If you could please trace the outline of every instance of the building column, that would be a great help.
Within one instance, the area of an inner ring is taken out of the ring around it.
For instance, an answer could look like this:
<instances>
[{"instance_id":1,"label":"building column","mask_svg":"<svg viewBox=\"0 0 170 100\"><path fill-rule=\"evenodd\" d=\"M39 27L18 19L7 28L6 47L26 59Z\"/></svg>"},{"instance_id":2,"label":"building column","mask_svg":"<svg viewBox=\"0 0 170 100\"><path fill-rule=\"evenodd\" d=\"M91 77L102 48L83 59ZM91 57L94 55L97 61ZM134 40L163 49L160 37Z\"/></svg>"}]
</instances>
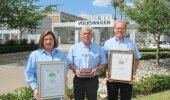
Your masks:
<instances>
[{"instance_id":1,"label":"building column","mask_svg":"<svg viewBox=\"0 0 170 100\"><path fill-rule=\"evenodd\" d=\"M130 35L130 39L133 39L131 40L136 41L136 33L139 32L135 29L131 29Z\"/></svg>"},{"instance_id":2,"label":"building column","mask_svg":"<svg viewBox=\"0 0 170 100\"><path fill-rule=\"evenodd\" d=\"M20 33L18 31L17 37L18 35L18 41L20 38Z\"/></svg>"},{"instance_id":3,"label":"building column","mask_svg":"<svg viewBox=\"0 0 170 100\"><path fill-rule=\"evenodd\" d=\"M78 29L76 29L75 32L75 43L81 42L80 41L80 34Z\"/></svg>"},{"instance_id":4,"label":"building column","mask_svg":"<svg viewBox=\"0 0 170 100\"><path fill-rule=\"evenodd\" d=\"M55 30L55 25L54 27L52 23L52 32L56 31Z\"/></svg>"},{"instance_id":5,"label":"building column","mask_svg":"<svg viewBox=\"0 0 170 100\"><path fill-rule=\"evenodd\" d=\"M99 29L93 29L94 34L93 38L93 42L94 42L100 45L100 41L101 33Z\"/></svg>"},{"instance_id":6,"label":"building column","mask_svg":"<svg viewBox=\"0 0 170 100\"><path fill-rule=\"evenodd\" d=\"M52 25L52 32L53 32L55 36L58 41L59 46L61 43L61 38L60 34L56 28L57 27L53 27Z\"/></svg>"},{"instance_id":7,"label":"building column","mask_svg":"<svg viewBox=\"0 0 170 100\"><path fill-rule=\"evenodd\" d=\"M0 33L2 34L2 39L5 40L4 37L4 33Z\"/></svg>"},{"instance_id":8,"label":"building column","mask_svg":"<svg viewBox=\"0 0 170 100\"><path fill-rule=\"evenodd\" d=\"M130 37L129 35L129 38L134 41L136 40L136 32L139 32L135 29L134 29L130 28L132 29L127 29L127 31L125 32L129 33Z\"/></svg>"},{"instance_id":9,"label":"building column","mask_svg":"<svg viewBox=\"0 0 170 100\"><path fill-rule=\"evenodd\" d=\"M12 33L8 34L10 35L9 38L10 41L12 39L12 35L11 37Z\"/></svg>"}]
</instances>

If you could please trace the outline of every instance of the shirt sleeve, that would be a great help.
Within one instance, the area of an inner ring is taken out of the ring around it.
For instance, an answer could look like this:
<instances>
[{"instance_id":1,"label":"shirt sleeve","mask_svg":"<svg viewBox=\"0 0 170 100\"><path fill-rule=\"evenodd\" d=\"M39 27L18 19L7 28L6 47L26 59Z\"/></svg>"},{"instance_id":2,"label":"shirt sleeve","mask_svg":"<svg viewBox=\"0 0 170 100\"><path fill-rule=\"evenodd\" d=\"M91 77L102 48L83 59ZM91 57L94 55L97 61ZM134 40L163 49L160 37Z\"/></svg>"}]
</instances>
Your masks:
<instances>
[{"instance_id":1,"label":"shirt sleeve","mask_svg":"<svg viewBox=\"0 0 170 100\"><path fill-rule=\"evenodd\" d=\"M67 76L69 68L66 57L62 51L61 52L61 56L62 54L61 60L63 60L65 64L65 65L66 69L65 67L66 74Z\"/></svg>"},{"instance_id":2,"label":"shirt sleeve","mask_svg":"<svg viewBox=\"0 0 170 100\"><path fill-rule=\"evenodd\" d=\"M107 41L106 41L103 47L106 58L107 61L108 58L108 50L107 45Z\"/></svg>"},{"instance_id":3,"label":"shirt sleeve","mask_svg":"<svg viewBox=\"0 0 170 100\"><path fill-rule=\"evenodd\" d=\"M135 54L135 59L140 59L141 57L141 55L136 45L137 44L134 44Z\"/></svg>"},{"instance_id":4,"label":"shirt sleeve","mask_svg":"<svg viewBox=\"0 0 170 100\"><path fill-rule=\"evenodd\" d=\"M106 56L104 49L105 48L100 48L100 53L101 55L100 60L100 64L106 64L107 63Z\"/></svg>"},{"instance_id":5,"label":"shirt sleeve","mask_svg":"<svg viewBox=\"0 0 170 100\"><path fill-rule=\"evenodd\" d=\"M36 60L34 54L30 54L30 56L28 58L27 62L25 66L25 71L24 74L27 82L31 87L33 91L36 87L37 89L37 77L36 68L37 70Z\"/></svg>"},{"instance_id":6,"label":"shirt sleeve","mask_svg":"<svg viewBox=\"0 0 170 100\"><path fill-rule=\"evenodd\" d=\"M66 59L67 65L75 63L73 61L73 47L71 47L69 51Z\"/></svg>"}]
</instances>

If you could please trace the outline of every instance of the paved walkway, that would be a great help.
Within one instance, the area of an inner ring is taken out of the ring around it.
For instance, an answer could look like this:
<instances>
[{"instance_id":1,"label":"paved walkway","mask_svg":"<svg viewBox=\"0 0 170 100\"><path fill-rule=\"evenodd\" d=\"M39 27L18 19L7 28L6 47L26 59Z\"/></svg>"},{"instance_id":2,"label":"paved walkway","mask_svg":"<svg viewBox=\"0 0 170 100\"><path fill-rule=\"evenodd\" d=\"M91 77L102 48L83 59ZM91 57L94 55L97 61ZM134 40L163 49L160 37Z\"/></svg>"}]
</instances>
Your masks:
<instances>
[{"instance_id":1,"label":"paved walkway","mask_svg":"<svg viewBox=\"0 0 170 100\"><path fill-rule=\"evenodd\" d=\"M1 79L0 84L0 94L11 92L12 92L16 89L22 87L27 86L26 81L25 83L24 72L24 67L21 65L19 64L23 62L18 62L20 63L15 63L3 65L0 65L0 81Z\"/></svg>"},{"instance_id":2,"label":"paved walkway","mask_svg":"<svg viewBox=\"0 0 170 100\"><path fill-rule=\"evenodd\" d=\"M15 63L6 64L0 65L0 95L3 94L7 93L12 92L18 88L24 87L29 85L25 82L24 71L25 60L24 59L20 61ZM69 47L70 49L71 44L63 44L65 45L60 45L59 47L62 51L67 52L68 52ZM69 70L68 75L68 84L71 85L72 83L73 75L72 71Z\"/></svg>"}]
</instances>

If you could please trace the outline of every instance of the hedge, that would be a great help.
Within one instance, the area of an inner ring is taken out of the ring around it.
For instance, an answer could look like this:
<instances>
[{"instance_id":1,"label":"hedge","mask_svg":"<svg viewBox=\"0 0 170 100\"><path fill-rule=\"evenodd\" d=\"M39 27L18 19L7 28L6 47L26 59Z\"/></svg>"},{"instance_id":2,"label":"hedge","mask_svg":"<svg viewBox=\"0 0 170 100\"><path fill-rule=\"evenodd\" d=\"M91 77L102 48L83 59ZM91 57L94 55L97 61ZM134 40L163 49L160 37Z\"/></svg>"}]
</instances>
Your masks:
<instances>
[{"instance_id":1,"label":"hedge","mask_svg":"<svg viewBox=\"0 0 170 100\"><path fill-rule=\"evenodd\" d=\"M0 46L0 54L10 53L23 52L28 51L32 51L38 49L38 46L37 45L33 45L29 44L30 45L24 45L10 46Z\"/></svg>"},{"instance_id":2,"label":"hedge","mask_svg":"<svg viewBox=\"0 0 170 100\"><path fill-rule=\"evenodd\" d=\"M132 92L133 97L144 95L148 95L154 93L161 92L167 90L169 90L170 88L170 75L152 75L154 76L144 78L140 80L133 85L133 94Z\"/></svg>"},{"instance_id":3,"label":"hedge","mask_svg":"<svg viewBox=\"0 0 170 100\"><path fill-rule=\"evenodd\" d=\"M156 59L156 52L141 52L142 58L141 56L141 60L155 59ZM170 58L170 52L161 52L159 53L160 59L166 58Z\"/></svg>"},{"instance_id":4,"label":"hedge","mask_svg":"<svg viewBox=\"0 0 170 100\"><path fill-rule=\"evenodd\" d=\"M156 52L158 50L155 48L143 48L138 50L141 52ZM166 51L170 51L170 49L166 48L160 48L160 52Z\"/></svg>"}]
</instances>

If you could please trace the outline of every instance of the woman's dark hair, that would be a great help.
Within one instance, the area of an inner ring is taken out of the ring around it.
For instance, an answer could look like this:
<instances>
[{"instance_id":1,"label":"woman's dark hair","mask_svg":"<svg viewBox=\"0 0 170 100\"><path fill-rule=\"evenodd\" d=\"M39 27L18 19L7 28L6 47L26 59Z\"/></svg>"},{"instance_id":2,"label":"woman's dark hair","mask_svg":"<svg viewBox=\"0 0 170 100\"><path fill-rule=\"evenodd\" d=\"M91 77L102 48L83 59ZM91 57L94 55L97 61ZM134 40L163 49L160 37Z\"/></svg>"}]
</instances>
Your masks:
<instances>
[{"instance_id":1,"label":"woman's dark hair","mask_svg":"<svg viewBox=\"0 0 170 100\"><path fill-rule=\"evenodd\" d=\"M58 47L58 42L53 32L51 31L45 31L41 34L38 44L39 49L40 48L44 48L44 37L50 34L51 34L54 40L54 47L52 48Z\"/></svg>"}]
</instances>

